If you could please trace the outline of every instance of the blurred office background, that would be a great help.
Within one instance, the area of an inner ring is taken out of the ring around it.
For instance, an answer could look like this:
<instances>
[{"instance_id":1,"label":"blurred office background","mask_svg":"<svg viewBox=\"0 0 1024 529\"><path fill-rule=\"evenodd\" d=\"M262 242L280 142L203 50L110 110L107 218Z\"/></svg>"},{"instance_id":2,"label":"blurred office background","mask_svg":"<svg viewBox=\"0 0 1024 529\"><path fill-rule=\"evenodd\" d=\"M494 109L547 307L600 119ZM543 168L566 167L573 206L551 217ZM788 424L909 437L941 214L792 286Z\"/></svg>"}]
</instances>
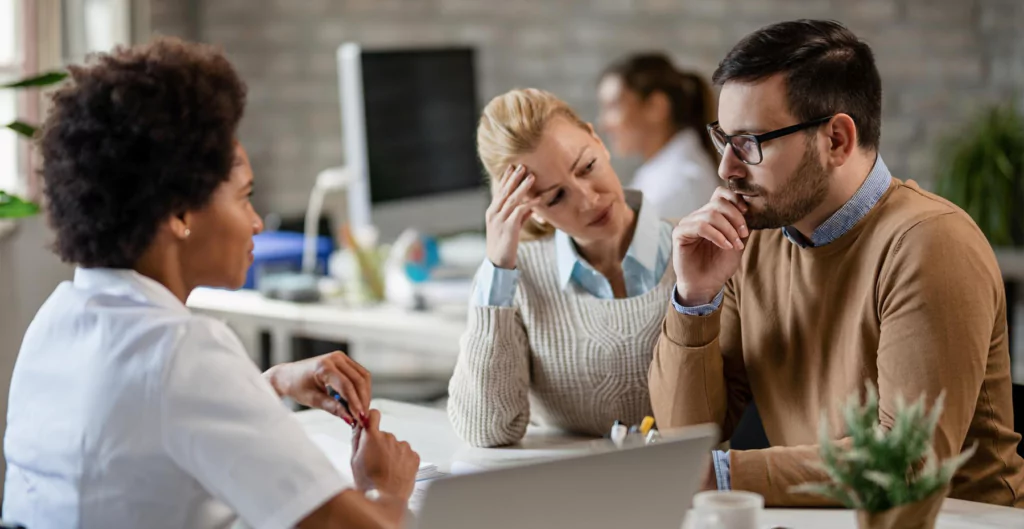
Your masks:
<instances>
[{"instance_id":1,"label":"blurred office background","mask_svg":"<svg viewBox=\"0 0 1024 529\"><path fill-rule=\"evenodd\" d=\"M59 66L120 43L143 42L156 35L169 35L221 45L249 86L249 103L240 133L257 176L256 207L283 228L301 231L313 188L323 170L348 164L344 142L337 51L342 42L356 42L366 50L460 49L470 55L469 82L475 101L461 101L458 124L438 115L419 132L443 131L466 126L465 107L477 112L489 98L513 87L539 87L561 95L589 121L597 118L596 78L610 61L632 52L660 49L679 65L709 76L725 53L745 34L770 22L798 18L837 18L872 45L883 78L884 102L881 152L895 176L932 187L941 165L940 140L959 134L967 121L988 104L1015 100L1024 109L1024 1L1013 0L657 0L0 0L0 82ZM405 307L388 312L378 308L342 309L322 303L306 304L302 329L322 343L295 349L307 352L341 343L364 355L359 360L413 380L421 370L432 383L408 398L443 398L443 381L458 349L455 342L464 314L402 316ZM45 249L52 238L41 216L16 222L0 221L0 413L6 413L7 387L22 336L36 310L58 282L70 278L72 271ZM415 226L430 235L482 229L487 193L481 174L463 174L446 189L429 189L446 176L442 167L420 166L421 187L406 182L401 201L371 199L372 221ZM272 336L261 330L297 313L282 303L263 305L252 298L214 301L219 315L242 314L233 321L263 365L292 353L295 335ZM0 130L0 188L37 196L29 146ZM45 106L30 95L0 90L0 118L41 118ZM353 214L345 192L325 194L319 229L337 239L336 227ZM1024 254L1006 250L1001 264L1009 275L1024 273ZM629 182L637 160L615 160L621 178ZM380 243L394 242L394 228L379 233ZM413 322L398 330L387 326L396 319ZM1024 379L1024 361L1016 361L1017 381ZM461 246L462 255L473 255L472 243ZM1023 359L1021 339L1016 340L1014 353ZM421 363L421 355L442 360Z\"/></svg>"},{"instance_id":2,"label":"blurred office background","mask_svg":"<svg viewBox=\"0 0 1024 529\"><path fill-rule=\"evenodd\" d=\"M1015 0L758 0L739 2L688 0L150 0L150 32L221 44L250 86L250 106L241 132L261 181L257 203L266 209L302 211L317 171L342 162L335 50L341 42L355 41L370 47L415 47L460 44L476 48L480 104L511 87L531 86L550 90L567 100L587 119L597 119L596 81L603 67L615 58L639 50L665 50L681 65L710 76L719 60L742 36L770 22L803 17L839 19L874 47L885 90L882 151L895 176L930 183L934 168L936 140L949 133L980 104L1013 95L1024 96L1024 3ZM631 166L623 162L620 176L628 180Z\"/></svg>"}]
</instances>

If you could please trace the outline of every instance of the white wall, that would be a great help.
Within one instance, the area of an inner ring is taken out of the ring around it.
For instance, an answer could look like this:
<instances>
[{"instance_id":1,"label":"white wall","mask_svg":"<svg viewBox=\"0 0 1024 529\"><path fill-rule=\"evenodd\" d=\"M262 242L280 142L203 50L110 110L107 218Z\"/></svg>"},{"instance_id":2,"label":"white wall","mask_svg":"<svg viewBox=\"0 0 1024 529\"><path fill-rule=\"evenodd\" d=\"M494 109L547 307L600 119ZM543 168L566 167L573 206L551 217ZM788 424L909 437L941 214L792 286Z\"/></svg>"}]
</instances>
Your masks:
<instances>
[{"instance_id":1,"label":"white wall","mask_svg":"<svg viewBox=\"0 0 1024 529\"><path fill-rule=\"evenodd\" d=\"M38 309L59 282L72 277L72 268L63 264L47 247L53 240L52 232L48 229L42 216L20 221L12 234L0 237L0 412L4 420L0 424L0 437L5 433L9 387L12 372L24 332ZM6 472L5 460L0 459L0 472Z\"/></svg>"}]
</instances>

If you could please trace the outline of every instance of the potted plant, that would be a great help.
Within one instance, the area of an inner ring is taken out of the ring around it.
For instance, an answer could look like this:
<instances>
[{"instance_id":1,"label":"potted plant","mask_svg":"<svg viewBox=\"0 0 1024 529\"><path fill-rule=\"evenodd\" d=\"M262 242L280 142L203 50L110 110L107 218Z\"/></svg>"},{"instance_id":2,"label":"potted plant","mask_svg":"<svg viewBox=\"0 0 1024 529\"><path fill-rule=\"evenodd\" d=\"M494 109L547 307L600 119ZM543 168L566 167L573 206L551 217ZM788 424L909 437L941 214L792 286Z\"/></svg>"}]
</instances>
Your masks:
<instances>
[{"instance_id":1,"label":"potted plant","mask_svg":"<svg viewBox=\"0 0 1024 529\"><path fill-rule=\"evenodd\" d=\"M965 128L942 142L936 192L967 211L989 240L1002 264L1002 259L1022 260L1018 248L1024 246L1024 117L1017 106L1012 101L986 107ZM1015 321L1021 283L1008 277L1006 283L1007 321Z\"/></svg>"},{"instance_id":2,"label":"potted plant","mask_svg":"<svg viewBox=\"0 0 1024 529\"><path fill-rule=\"evenodd\" d=\"M941 147L941 159L936 191L966 211L975 221L994 246L1024 246L1024 118L1014 103L1008 102L987 107L962 131L944 141Z\"/></svg>"},{"instance_id":3,"label":"potted plant","mask_svg":"<svg viewBox=\"0 0 1024 529\"><path fill-rule=\"evenodd\" d=\"M932 448L933 434L943 409L944 391L937 399L930 412L925 411L924 395L910 406L898 396L892 429L883 428L878 422L878 394L874 385L868 381L865 402L862 406L858 395L852 395L842 411L849 439L842 442L830 440L828 419L823 415L819 430L821 462L817 466L828 474L830 481L797 486L793 491L820 495L839 502L848 508L856 509L859 527L863 529L934 529L937 515L949 490L949 483L956 470L974 454L976 446L940 463Z\"/></svg>"},{"instance_id":4,"label":"potted plant","mask_svg":"<svg viewBox=\"0 0 1024 529\"><path fill-rule=\"evenodd\" d=\"M0 220L5 219L11 219L27 217L37 214L40 209L38 205L15 196L0 190Z\"/></svg>"},{"instance_id":5,"label":"potted plant","mask_svg":"<svg viewBox=\"0 0 1024 529\"><path fill-rule=\"evenodd\" d=\"M38 205L8 193L0 188L0 219L8 219L25 217L35 215L40 211ZM53 71L6 84L0 86L5 89L16 89L39 88L56 84L64 80L68 76L65 72ZM33 139L39 127L20 120L17 120L5 125L6 128L28 139Z\"/></svg>"}]
</instances>

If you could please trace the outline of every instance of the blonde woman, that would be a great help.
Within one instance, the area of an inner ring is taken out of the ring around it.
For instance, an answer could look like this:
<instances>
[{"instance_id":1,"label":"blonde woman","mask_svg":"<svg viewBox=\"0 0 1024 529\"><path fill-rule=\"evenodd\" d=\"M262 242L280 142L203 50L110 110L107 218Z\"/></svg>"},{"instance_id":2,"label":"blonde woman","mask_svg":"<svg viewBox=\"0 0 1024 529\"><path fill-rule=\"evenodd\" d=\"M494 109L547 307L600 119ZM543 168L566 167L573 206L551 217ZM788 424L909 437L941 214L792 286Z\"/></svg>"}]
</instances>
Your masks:
<instances>
[{"instance_id":1,"label":"blonde woman","mask_svg":"<svg viewBox=\"0 0 1024 529\"><path fill-rule=\"evenodd\" d=\"M670 265L672 224L660 219L638 191L625 192L609 162L609 152L590 126L562 101L544 90L513 90L492 100L484 110L477 132L479 155L490 177L493 200L486 213L487 258L478 271L468 327L450 386L449 415L457 433L474 446L498 446L519 442L531 420L575 433L599 436L608 432L616 419L632 425L652 413L646 376L675 277Z\"/></svg>"}]
</instances>

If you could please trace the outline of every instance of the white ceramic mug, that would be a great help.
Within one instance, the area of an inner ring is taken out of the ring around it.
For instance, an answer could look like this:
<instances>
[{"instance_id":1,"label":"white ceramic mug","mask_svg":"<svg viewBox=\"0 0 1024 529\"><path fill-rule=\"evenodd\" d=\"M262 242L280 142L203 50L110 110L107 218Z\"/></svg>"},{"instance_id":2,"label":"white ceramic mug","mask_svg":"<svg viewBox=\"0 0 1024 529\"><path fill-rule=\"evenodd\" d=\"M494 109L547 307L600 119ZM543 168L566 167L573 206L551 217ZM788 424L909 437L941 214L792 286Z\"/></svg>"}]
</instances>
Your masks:
<instances>
[{"instance_id":1,"label":"white ceramic mug","mask_svg":"<svg viewBox=\"0 0 1024 529\"><path fill-rule=\"evenodd\" d=\"M764 498L757 493L741 491L705 491L695 495L693 499L693 506L689 515L690 529L760 529L760 519L764 504Z\"/></svg>"}]
</instances>

